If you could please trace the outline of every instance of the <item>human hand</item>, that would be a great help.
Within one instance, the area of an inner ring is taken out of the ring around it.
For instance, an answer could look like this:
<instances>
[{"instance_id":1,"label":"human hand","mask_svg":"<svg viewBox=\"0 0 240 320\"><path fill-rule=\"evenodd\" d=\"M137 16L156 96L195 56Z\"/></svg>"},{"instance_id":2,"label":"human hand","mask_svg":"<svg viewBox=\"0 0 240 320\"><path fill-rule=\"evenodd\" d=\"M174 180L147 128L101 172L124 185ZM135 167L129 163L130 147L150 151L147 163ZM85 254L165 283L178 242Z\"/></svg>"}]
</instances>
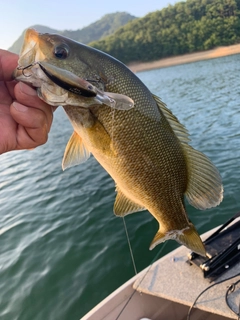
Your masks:
<instances>
[{"instance_id":1,"label":"human hand","mask_svg":"<svg viewBox=\"0 0 240 320\"><path fill-rule=\"evenodd\" d=\"M40 145L46 143L52 122L53 116L53 112L52 107L48 105L37 96L36 90L21 82L19 83L12 79L13 70L17 67L18 56L10 52L0 49L0 154L13 150L31 149Z\"/></svg>"}]
</instances>

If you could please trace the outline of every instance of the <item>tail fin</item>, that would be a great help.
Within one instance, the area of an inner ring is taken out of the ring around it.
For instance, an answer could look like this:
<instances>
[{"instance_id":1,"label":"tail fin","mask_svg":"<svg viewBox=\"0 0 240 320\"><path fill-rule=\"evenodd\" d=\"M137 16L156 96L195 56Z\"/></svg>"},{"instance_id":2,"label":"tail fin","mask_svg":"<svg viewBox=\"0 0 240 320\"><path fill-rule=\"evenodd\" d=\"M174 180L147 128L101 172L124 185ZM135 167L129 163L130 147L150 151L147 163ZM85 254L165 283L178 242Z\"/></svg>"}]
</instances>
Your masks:
<instances>
[{"instance_id":1,"label":"tail fin","mask_svg":"<svg viewBox=\"0 0 240 320\"><path fill-rule=\"evenodd\" d=\"M206 251L201 239L192 223L189 223L189 227L186 228L182 230L175 230L168 232L164 234L160 231L160 227L159 229L150 245L150 250L151 250L157 245L160 243L170 239L175 240L181 244L185 246L194 252L200 255L205 257L206 255Z\"/></svg>"}]
</instances>

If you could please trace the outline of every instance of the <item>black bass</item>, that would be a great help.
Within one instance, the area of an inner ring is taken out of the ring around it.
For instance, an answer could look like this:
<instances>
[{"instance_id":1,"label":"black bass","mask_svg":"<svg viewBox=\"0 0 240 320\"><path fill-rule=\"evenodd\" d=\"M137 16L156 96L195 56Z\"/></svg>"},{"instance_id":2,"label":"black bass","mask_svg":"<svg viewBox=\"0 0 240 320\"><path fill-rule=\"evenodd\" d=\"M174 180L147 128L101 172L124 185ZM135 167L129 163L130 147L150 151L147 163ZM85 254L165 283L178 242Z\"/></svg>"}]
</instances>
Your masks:
<instances>
[{"instance_id":1,"label":"black bass","mask_svg":"<svg viewBox=\"0 0 240 320\"><path fill-rule=\"evenodd\" d=\"M147 209L159 223L159 229L151 243L150 250L158 244L168 239L174 239L200 255L206 255L204 246L194 226L188 219L184 205L184 194L191 205L199 209L204 209L216 206L221 202L223 195L223 189L219 173L215 167L205 155L189 146L189 137L186 129L159 98L152 94L144 84L123 64L109 55L92 48L56 34L41 34L29 28L26 34L15 76L17 80L27 82L38 88L38 95L51 105L62 105L72 124L74 131L67 145L62 163L63 169L76 165L87 160L91 153L115 181L117 194L113 212L118 216L124 216L131 213Z\"/></svg>"}]
</instances>

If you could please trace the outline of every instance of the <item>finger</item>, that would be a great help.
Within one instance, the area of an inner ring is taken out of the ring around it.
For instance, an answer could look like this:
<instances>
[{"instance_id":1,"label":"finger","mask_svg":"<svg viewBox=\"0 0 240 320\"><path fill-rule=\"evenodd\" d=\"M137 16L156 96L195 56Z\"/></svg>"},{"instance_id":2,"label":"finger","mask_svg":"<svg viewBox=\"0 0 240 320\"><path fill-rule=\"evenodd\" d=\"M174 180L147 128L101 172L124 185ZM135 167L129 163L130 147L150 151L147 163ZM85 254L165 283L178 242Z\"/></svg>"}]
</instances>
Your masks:
<instances>
[{"instance_id":1,"label":"finger","mask_svg":"<svg viewBox=\"0 0 240 320\"><path fill-rule=\"evenodd\" d=\"M9 81L13 79L12 75L14 70L17 66L18 62L18 55L8 51L0 49L0 80Z\"/></svg>"},{"instance_id":2,"label":"finger","mask_svg":"<svg viewBox=\"0 0 240 320\"><path fill-rule=\"evenodd\" d=\"M49 129L45 113L41 109L29 107L23 105L18 102L14 101L10 107L10 111L12 116L18 125L17 127L16 140L17 140L16 145L16 149L27 149L34 148L47 142Z\"/></svg>"},{"instance_id":3,"label":"finger","mask_svg":"<svg viewBox=\"0 0 240 320\"><path fill-rule=\"evenodd\" d=\"M21 82L15 86L14 90L17 101L14 101L10 108L11 115L18 125L17 130L17 149L23 149L34 148L42 144L46 143L52 122L53 116L53 112L51 106L48 105L37 96L36 90Z\"/></svg>"},{"instance_id":4,"label":"finger","mask_svg":"<svg viewBox=\"0 0 240 320\"><path fill-rule=\"evenodd\" d=\"M15 131L16 133L17 126L14 120L10 114L10 109L9 105L4 104L0 104L0 133L1 131L0 138L0 154L7 152L16 148L16 136Z\"/></svg>"},{"instance_id":5,"label":"finger","mask_svg":"<svg viewBox=\"0 0 240 320\"><path fill-rule=\"evenodd\" d=\"M43 117L47 124L47 129L49 133L51 125L52 124L53 116L53 112L52 107L47 104L37 96L37 94L36 90L29 86L21 82L20 82L15 86L14 90L16 99L20 104L36 109L41 110L42 114L43 112ZM36 115L37 117L37 112Z\"/></svg>"}]
</instances>

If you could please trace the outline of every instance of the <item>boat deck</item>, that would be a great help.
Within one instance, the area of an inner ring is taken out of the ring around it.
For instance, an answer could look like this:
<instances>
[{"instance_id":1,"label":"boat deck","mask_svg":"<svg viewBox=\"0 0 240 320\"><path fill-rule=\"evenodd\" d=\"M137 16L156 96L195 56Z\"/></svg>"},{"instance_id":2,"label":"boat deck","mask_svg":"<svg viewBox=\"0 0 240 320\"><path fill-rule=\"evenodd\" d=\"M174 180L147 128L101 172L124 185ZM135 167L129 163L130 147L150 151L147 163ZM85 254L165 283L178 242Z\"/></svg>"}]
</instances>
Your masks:
<instances>
[{"instance_id":1,"label":"boat deck","mask_svg":"<svg viewBox=\"0 0 240 320\"><path fill-rule=\"evenodd\" d=\"M166 255L151 266L148 271L135 281L134 287L137 291L175 302L184 305L191 306L199 294L213 283L203 277L202 271L194 265L190 265L186 262L189 250L182 246L180 248ZM240 280L240 276L239 276L231 280L226 281L211 288L200 297L195 305L195 307L204 311L217 314L230 319L237 319L236 315L227 307L225 300L225 295L228 288L235 281ZM238 313L240 300L240 285L234 289L236 290L229 296L230 306ZM239 263L227 271L220 277L216 279L216 282L230 277L240 273L240 261ZM197 319L194 315L193 319Z\"/></svg>"},{"instance_id":2,"label":"boat deck","mask_svg":"<svg viewBox=\"0 0 240 320\"><path fill-rule=\"evenodd\" d=\"M157 261L149 267L145 269L127 282L115 291L83 317L82 320L139 320L144 318L148 318L154 320L186 320L189 309L199 294L213 283L203 277L202 271L194 265L190 265L186 262L189 250L182 246ZM190 320L224 320L237 319L237 317L227 306L225 300L226 289L234 282L240 280L240 276L215 286L201 296L192 310ZM240 284L236 286L235 290L229 297L229 301L232 308L237 312L239 307L240 299ZM234 267L230 269L217 279L217 282L237 274L240 272L240 261ZM203 235L203 240L215 231L214 230Z\"/></svg>"}]
</instances>

